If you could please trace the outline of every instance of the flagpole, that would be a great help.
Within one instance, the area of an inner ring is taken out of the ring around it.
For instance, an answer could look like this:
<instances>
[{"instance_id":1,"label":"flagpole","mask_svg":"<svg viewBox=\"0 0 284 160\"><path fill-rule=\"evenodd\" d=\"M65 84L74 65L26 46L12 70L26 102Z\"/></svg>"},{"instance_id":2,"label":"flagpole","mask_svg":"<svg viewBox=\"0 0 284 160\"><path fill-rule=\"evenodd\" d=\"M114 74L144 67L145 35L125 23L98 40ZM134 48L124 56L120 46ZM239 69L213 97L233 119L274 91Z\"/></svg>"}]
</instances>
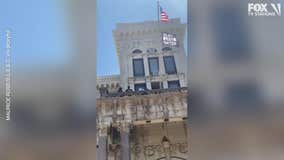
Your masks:
<instances>
[{"instance_id":1,"label":"flagpole","mask_svg":"<svg viewBox=\"0 0 284 160\"><path fill-rule=\"evenodd\" d=\"M160 20L160 7L159 0L157 0L157 15L158 23Z\"/></svg>"}]
</instances>

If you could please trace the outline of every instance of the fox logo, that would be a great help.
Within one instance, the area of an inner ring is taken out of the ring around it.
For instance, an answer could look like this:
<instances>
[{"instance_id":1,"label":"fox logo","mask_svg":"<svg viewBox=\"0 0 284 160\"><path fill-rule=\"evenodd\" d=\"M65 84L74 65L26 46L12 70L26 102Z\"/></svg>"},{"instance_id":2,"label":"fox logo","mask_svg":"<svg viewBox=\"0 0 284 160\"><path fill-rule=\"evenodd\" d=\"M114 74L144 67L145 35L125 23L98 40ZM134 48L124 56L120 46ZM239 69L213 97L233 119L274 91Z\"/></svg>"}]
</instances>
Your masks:
<instances>
[{"instance_id":1,"label":"fox logo","mask_svg":"<svg viewBox=\"0 0 284 160\"><path fill-rule=\"evenodd\" d=\"M281 4L279 3L269 3L271 4L265 3L248 3L248 15L251 16L281 16Z\"/></svg>"},{"instance_id":2,"label":"fox logo","mask_svg":"<svg viewBox=\"0 0 284 160\"><path fill-rule=\"evenodd\" d=\"M275 3L271 3L271 6L275 12L278 16L281 16L281 4L280 3L276 4Z\"/></svg>"}]
</instances>

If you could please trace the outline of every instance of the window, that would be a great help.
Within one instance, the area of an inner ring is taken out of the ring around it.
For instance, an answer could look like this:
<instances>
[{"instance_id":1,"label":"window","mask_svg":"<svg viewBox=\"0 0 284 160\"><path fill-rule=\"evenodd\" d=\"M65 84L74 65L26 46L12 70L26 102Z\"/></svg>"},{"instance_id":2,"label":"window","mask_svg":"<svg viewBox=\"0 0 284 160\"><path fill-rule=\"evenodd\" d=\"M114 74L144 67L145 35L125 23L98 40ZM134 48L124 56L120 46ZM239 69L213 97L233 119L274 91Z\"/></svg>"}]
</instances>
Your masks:
<instances>
[{"instance_id":1,"label":"window","mask_svg":"<svg viewBox=\"0 0 284 160\"><path fill-rule=\"evenodd\" d=\"M149 66L149 71L150 75L158 75L159 73L159 64L158 57L150 57L152 58L148 58Z\"/></svg>"},{"instance_id":2,"label":"window","mask_svg":"<svg viewBox=\"0 0 284 160\"><path fill-rule=\"evenodd\" d=\"M164 59L165 70L167 74L175 74L177 73L176 69L175 60L174 62L174 57L172 56L165 56Z\"/></svg>"},{"instance_id":3,"label":"window","mask_svg":"<svg viewBox=\"0 0 284 160\"><path fill-rule=\"evenodd\" d=\"M168 88L180 88L180 84L178 80L174 80L176 81L168 81Z\"/></svg>"},{"instance_id":4,"label":"window","mask_svg":"<svg viewBox=\"0 0 284 160\"><path fill-rule=\"evenodd\" d=\"M117 127L111 127L110 130L110 134L111 140L113 144L119 144L121 140L121 136L119 131Z\"/></svg>"},{"instance_id":5,"label":"window","mask_svg":"<svg viewBox=\"0 0 284 160\"><path fill-rule=\"evenodd\" d=\"M136 54L142 53L143 52L139 49L136 49L131 53Z\"/></svg>"},{"instance_id":6,"label":"window","mask_svg":"<svg viewBox=\"0 0 284 160\"><path fill-rule=\"evenodd\" d=\"M134 77L138 77L145 76L144 70L144 66L143 59L133 59L133 69Z\"/></svg>"},{"instance_id":7,"label":"window","mask_svg":"<svg viewBox=\"0 0 284 160\"><path fill-rule=\"evenodd\" d=\"M151 84L151 88L154 89L161 89L161 85L159 84L162 82L152 82Z\"/></svg>"},{"instance_id":8,"label":"window","mask_svg":"<svg viewBox=\"0 0 284 160\"><path fill-rule=\"evenodd\" d=\"M141 83L139 84L135 84L135 91L141 91L146 90L146 84L145 83Z\"/></svg>"},{"instance_id":9,"label":"window","mask_svg":"<svg viewBox=\"0 0 284 160\"><path fill-rule=\"evenodd\" d=\"M173 49L169 47L165 47L161 49L163 50L162 51L166 52L167 51L171 51Z\"/></svg>"}]
</instances>

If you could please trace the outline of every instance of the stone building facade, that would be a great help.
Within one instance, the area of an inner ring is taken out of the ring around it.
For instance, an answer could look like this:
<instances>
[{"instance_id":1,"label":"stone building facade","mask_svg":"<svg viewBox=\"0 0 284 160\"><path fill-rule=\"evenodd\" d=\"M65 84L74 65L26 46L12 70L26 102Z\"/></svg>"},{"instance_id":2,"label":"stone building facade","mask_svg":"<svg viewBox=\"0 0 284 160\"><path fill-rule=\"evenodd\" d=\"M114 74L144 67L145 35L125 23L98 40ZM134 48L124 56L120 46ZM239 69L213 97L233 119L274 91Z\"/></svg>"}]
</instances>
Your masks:
<instances>
[{"instance_id":1,"label":"stone building facade","mask_svg":"<svg viewBox=\"0 0 284 160\"><path fill-rule=\"evenodd\" d=\"M102 160L152 160L187 159L188 150L187 137L187 127L186 123L187 115L187 98L186 53L184 45L184 41L186 30L186 24L181 23L179 19L171 19L169 23L164 23L156 21L149 21L138 23L118 23L113 33L120 70L120 75L97 77L97 159Z\"/></svg>"}]
</instances>

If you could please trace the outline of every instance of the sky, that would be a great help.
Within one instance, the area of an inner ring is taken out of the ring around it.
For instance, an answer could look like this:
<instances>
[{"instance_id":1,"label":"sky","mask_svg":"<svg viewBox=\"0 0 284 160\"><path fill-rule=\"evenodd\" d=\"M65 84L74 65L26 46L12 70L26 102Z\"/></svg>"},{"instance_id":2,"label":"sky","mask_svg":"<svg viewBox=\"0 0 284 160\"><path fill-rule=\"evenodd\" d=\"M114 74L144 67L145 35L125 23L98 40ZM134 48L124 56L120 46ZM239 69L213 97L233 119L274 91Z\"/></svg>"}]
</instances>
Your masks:
<instances>
[{"instance_id":1,"label":"sky","mask_svg":"<svg viewBox=\"0 0 284 160\"><path fill-rule=\"evenodd\" d=\"M97 64L97 76L119 74L119 69L118 62L115 50L114 41L113 42L112 32L115 28L116 23L131 22L138 22L150 20L157 20L157 0L98 0L97 3ZM181 18L182 22L187 22L187 0L160 0L160 5L162 6L163 10L167 12L169 18Z\"/></svg>"},{"instance_id":2,"label":"sky","mask_svg":"<svg viewBox=\"0 0 284 160\"><path fill-rule=\"evenodd\" d=\"M3 68L5 52L5 32L7 29L11 30L12 44L11 54L12 56L12 64L16 69L31 68L39 68L45 66L54 66L58 64L65 63L67 57L72 51L72 43L70 40L70 25L68 22L68 13L66 5L69 0L0 0L0 68ZM116 56L112 32L115 28L115 23L126 22L139 22L147 20L157 20L157 11L156 0L97 0L97 31L96 29L97 47L97 75L106 75L119 74L118 62ZM182 22L186 22L187 5L187 0L160 0L160 4L168 14L170 18L180 17Z\"/></svg>"},{"instance_id":3,"label":"sky","mask_svg":"<svg viewBox=\"0 0 284 160\"><path fill-rule=\"evenodd\" d=\"M3 56L5 52L5 45L6 41L5 37L5 33L8 28L11 32L12 50L11 48L12 63L13 67L17 69L28 68L35 68L50 65L54 65L62 63L65 59L67 53L71 50L68 34L68 26L66 22L66 17L63 5L59 0L0 0L0 37L1 69L3 65Z\"/></svg>"}]
</instances>

